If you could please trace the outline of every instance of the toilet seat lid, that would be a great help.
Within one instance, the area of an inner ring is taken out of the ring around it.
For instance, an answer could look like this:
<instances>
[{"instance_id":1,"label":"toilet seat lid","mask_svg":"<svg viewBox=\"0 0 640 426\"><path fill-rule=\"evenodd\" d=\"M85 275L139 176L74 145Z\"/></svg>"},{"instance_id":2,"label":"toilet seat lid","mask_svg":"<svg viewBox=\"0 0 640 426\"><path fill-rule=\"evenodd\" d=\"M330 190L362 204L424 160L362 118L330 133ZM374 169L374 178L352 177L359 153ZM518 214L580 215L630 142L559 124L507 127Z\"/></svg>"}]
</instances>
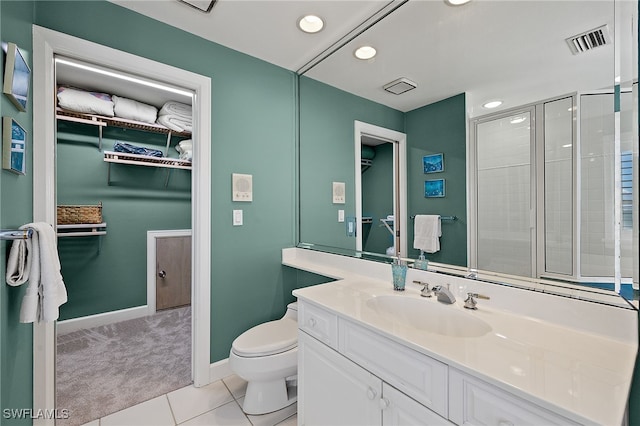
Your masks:
<instances>
[{"instance_id":1,"label":"toilet seat lid","mask_svg":"<svg viewBox=\"0 0 640 426\"><path fill-rule=\"evenodd\" d=\"M268 322L256 326L246 331L234 340L232 344L232 349L237 355L247 357L255 357L271 355L287 351L297 346L297 322L289 318L281 318L283 319Z\"/></svg>"}]
</instances>

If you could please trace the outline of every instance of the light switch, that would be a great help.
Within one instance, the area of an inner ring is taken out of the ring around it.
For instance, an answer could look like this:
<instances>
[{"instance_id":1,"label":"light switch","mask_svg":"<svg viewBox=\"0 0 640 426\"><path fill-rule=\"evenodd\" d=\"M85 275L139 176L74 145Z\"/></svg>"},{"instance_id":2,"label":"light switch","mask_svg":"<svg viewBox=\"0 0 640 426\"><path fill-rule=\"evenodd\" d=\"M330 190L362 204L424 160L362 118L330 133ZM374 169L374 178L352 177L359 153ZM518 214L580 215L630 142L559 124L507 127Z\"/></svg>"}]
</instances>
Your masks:
<instances>
[{"instance_id":1,"label":"light switch","mask_svg":"<svg viewBox=\"0 0 640 426\"><path fill-rule=\"evenodd\" d=\"M233 226L242 226L243 224L243 210L233 210Z\"/></svg>"},{"instance_id":2,"label":"light switch","mask_svg":"<svg viewBox=\"0 0 640 426\"><path fill-rule=\"evenodd\" d=\"M248 174L242 174L232 173L232 201L248 202L252 202L252 175Z\"/></svg>"},{"instance_id":3,"label":"light switch","mask_svg":"<svg viewBox=\"0 0 640 426\"><path fill-rule=\"evenodd\" d=\"M341 209L342 210L338 210L338 222L344 222L345 220L345 211Z\"/></svg>"},{"instance_id":4,"label":"light switch","mask_svg":"<svg viewBox=\"0 0 640 426\"><path fill-rule=\"evenodd\" d=\"M345 204L345 183L343 182L333 182L332 195L333 193L333 203L336 204Z\"/></svg>"}]
</instances>

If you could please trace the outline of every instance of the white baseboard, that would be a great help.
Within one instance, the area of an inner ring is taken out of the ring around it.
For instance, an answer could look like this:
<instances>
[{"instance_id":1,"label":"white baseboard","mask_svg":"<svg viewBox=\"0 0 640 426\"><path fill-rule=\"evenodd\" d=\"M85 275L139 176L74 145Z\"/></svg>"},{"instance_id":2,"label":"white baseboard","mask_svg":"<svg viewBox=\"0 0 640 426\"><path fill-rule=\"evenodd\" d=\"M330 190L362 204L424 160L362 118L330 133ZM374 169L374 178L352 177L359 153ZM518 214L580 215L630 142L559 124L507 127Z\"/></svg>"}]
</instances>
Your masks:
<instances>
[{"instance_id":1,"label":"white baseboard","mask_svg":"<svg viewBox=\"0 0 640 426\"><path fill-rule=\"evenodd\" d=\"M57 327L56 329L58 334L63 334L83 329L105 325L136 318L143 317L148 315L148 307L146 305L119 310L67 320L57 322Z\"/></svg>"},{"instance_id":2,"label":"white baseboard","mask_svg":"<svg viewBox=\"0 0 640 426\"><path fill-rule=\"evenodd\" d=\"M214 363L210 364L210 383L220 380L233 374L233 372L230 368L228 358L221 360Z\"/></svg>"}]
</instances>

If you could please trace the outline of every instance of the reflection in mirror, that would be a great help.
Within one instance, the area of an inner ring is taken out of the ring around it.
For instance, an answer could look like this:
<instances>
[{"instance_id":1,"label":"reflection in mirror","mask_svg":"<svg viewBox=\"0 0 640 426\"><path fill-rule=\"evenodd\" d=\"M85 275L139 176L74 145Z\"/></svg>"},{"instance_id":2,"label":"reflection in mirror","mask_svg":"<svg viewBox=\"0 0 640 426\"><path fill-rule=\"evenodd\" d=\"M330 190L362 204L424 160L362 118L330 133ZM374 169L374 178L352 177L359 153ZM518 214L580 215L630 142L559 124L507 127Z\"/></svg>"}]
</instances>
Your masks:
<instances>
[{"instance_id":1,"label":"reflection in mirror","mask_svg":"<svg viewBox=\"0 0 640 426\"><path fill-rule=\"evenodd\" d=\"M590 284L587 292L622 289L627 297L632 297L631 280L638 281L637 228L637 89L637 2L625 1L591 1L473 1L461 7L450 7L443 1L408 1L300 77L300 242L353 250L356 246L355 237L348 236L327 193L332 180L347 183L346 217L356 217L353 143L354 121L363 121L407 134L407 208L400 218L409 224L406 234L408 257L416 258L419 252L412 249L413 229L410 217L417 214L456 216L457 221L441 221L440 251L428 255L431 264L445 264L535 279L550 278L550 282L570 288L575 284ZM446 183L445 198L425 198L424 182L437 176L424 173L423 156L442 153L446 167L436 175ZM397 96L384 91L382 86L403 76L418 83L415 89ZM357 61L352 52L363 44L376 46L378 57L368 61ZM592 36L570 39L596 29L606 44L596 47L582 43ZM483 102L499 99L503 104L494 110L484 109ZM617 139L620 151L606 151ZM620 102L614 102L616 88L621 92ZM501 141L492 137L504 130Z\"/></svg>"}]
</instances>

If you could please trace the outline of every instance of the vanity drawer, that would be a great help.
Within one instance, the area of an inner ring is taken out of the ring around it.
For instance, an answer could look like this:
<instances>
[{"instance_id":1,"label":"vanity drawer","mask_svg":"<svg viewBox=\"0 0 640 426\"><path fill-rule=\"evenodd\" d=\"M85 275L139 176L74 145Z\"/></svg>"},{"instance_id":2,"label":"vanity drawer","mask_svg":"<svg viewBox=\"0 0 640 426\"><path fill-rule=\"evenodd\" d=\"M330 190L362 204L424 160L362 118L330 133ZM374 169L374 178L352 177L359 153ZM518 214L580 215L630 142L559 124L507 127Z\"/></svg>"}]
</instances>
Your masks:
<instances>
[{"instance_id":1,"label":"vanity drawer","mask_svg":"<svg viewBox=\"0 0 640 426\"><path fill-rule=\"evenodd\" d=\"M487 383L451 368L449 372L449 419L459 425L486 425L507 426L528 424L529 425L575 425L579 424L520 398L512 395Z\"/></svg>"},{"instance_id":2,"label":"vanity drawer","mask_svg":"<svg viewBox=\"0 0 640 426\"><path fill-rule=\"evenodd\" d=\"M299 301L298 322L299 329L303 331L332 348L337 349L337 337L338 333L337 316L320 308L306 302Z\"/></svg>"},{"instance_id":3,"label":"vanity drawer","mask_svg":"<svg viewBox=\"0 0 640 426\"><path fill-rule=\"evenodd\" d=\"M339 320L339 333L340 337L339 350L342 354L433 411L446 418L448 414L447 406L448 390L447 377L448 366L423 354L408 348L365 328L347 321Z\"/></svg>"}]
</instances>

